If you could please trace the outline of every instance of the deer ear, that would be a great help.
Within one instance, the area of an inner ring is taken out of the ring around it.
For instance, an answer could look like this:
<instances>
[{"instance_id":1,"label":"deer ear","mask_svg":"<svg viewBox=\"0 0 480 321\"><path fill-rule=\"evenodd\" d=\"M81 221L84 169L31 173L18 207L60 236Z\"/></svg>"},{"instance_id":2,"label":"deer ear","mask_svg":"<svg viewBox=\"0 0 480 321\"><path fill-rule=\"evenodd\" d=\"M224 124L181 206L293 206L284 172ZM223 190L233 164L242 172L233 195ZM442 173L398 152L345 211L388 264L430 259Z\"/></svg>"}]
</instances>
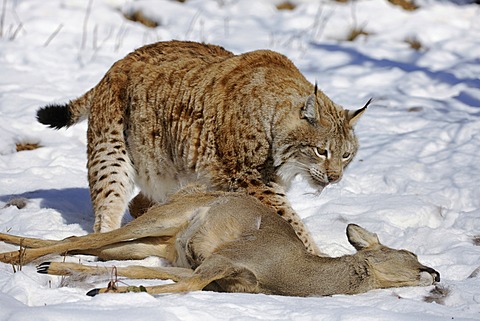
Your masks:
<instances>
[{"instance_id":1,"label":"deer ear","mask_svg":"<svg viewBox=\"0 0 480 321\"><path fill-rule=\"evenodd\" d=\"M347 236L348 240L353 247L358 251L367 248L372 247L376 245L380 245L378 237L375 233L372 233L359 226L355 224L349 224L347 227Z\"/></svg>"},{"instance_id":2,"label":"deer ear","mask_svg":"<svg viewBox=\"0 0 480 321\"><path fill-rule=\"evenodd\" d=\"M365 112L369 104L371 103L372 99L373 98L370 98L365 105L365 106L360 109L352 111L353 110L345 110L346 117L349 124L352 127L356 124L361 115Z\"/></svg>"}]
</instances>

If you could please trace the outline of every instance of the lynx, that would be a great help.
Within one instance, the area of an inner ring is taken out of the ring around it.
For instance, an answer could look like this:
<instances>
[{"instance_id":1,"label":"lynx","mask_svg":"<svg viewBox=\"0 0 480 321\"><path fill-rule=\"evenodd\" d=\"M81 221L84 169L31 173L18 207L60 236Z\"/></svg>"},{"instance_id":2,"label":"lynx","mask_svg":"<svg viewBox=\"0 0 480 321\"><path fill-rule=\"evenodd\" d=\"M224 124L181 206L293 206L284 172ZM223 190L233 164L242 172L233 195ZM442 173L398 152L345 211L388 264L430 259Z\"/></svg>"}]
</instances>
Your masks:
<instances>
[{"instance_id":1,"label":"lynx","mask_svg":"<svg viewBox=\"0 0 480 321\"><path fill-rule=\"evenodd\" d=\"M235 55L218 46L190 42L170 41L156 43L139 48L114 64L98 84L82 96L64 105L50 105L38 110L37 117L40 122L54 128L67 127L88 117L88 178L95 217L94 232L105 232L118 228L136 184L142 190L136 200L136 204L164 201L169 194L191 182L199 182L217 190L242 191L259 199L290 223L309 250L318 253L312 238L286 198L285 191L294 176L301 174L318 190L341 179L344 169L352 160L359 147L352 128L367 106L355 111L346 110L334 103L304 77L288 58L276 52L261 50Z\"/></svg>"},{"instance_id":2,"label":"lynx","mask_svg":"<svg viewBox=\"0 0 480 321\"><path fill-rule=\"evenodd\" d=\"M117 273L131 278L142 278L171 279L177 283L141 288L150 293L181 292L207 289L225 292L242 292L302 296L362 293L372 289L407 286L429 285L440 281L440 274L433 269L421 264L413 253L403 250L395 250L380 244L377 235L351 223L347 228L348 241L359 251L354 254L334 258L317 256L309 253L290 225L276 214L274 210L251 196L237 192L207 192L195 187L185 189L176 194L164 205L154 205L146 213L119 229L104 233L97 233L55 241L24 238L0 233L0 240L23 246L21 251L0 253L0 261L10 263L26 263L47 254L79 253L96 255L104 259L140 259L150 255L163 257L175 263L175 267L153 267L133 266L116 269ZM38 265L38 272L59 275L67 275L76 273L97 274L107 273L106 268L71 263L49 262ZM89 296L108 291L123 292L138 290L130 287L91 290Z\"/></svg>"}]
</instances>

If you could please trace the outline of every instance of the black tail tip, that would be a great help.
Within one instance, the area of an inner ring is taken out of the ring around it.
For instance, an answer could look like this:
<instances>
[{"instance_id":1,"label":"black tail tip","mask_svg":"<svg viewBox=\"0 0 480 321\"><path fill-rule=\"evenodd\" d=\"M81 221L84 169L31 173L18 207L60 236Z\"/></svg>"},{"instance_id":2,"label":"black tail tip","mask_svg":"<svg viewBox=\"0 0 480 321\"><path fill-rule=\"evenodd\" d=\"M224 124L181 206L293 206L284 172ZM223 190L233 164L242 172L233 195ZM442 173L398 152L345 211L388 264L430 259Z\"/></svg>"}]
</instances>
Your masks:
<instances>
[{"instance_id":1,"label":"black tail tip","mask_svg":"<svg viewBox=\"0 0 480 321\"><path fill-rule=\"evenodd\" d=\"M37 118L38 122L43 123L41 124L47 125L51 128L58 129L65 127L71 126L71 112L69 111L68 104L63 105L49 105L39 109L37 112Z\"/></svg>"},{"instance_id":2,"label":"black tail tip","mask_svg":"<svg viewBox=\"0 0 480 321\"><path fill-rule=\"evenodd\" d=\"M37 273L44 274L48 274L48 270L50 266L51 262L44 262L40 264L36 267L37 269Z\"/></svg>"},{"instance_id":3,"label":"black tail tip","mask_svg":"<svg viewBox=\"0 0 480 321\"><path fill-rule=\"evenodd\" d=\"M92 297L96 296L98 293L99 295L100 289L96 288L97 289L93 289L87 292L86 295Z\"/></svg>"}]
</instances>

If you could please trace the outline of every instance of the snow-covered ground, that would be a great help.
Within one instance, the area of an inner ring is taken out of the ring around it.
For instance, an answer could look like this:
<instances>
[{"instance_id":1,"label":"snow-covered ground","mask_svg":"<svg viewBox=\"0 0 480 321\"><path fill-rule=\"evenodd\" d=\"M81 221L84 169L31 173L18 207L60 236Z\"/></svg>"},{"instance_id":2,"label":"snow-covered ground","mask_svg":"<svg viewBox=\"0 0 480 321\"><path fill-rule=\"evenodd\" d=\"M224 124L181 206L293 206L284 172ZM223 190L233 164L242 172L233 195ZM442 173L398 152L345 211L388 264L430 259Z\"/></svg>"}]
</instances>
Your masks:
<instances>
[{"instance_id":1,"label":"snow-covered ground","mask_svg":"<svg viewBox=\"0 0 480 321\"><path fill-rule=\"evenodd\" d=\"M87 297L84 292L94 286L104 286L110 277L83 280L37 275L33 263L14 273L12 266L0 263L0 320L255 320L480 320L480 64L480 6L462 1L418 0L419 10L406 11L383 0L361 0L345 3L330 1L293 1L299 5L292 11L278 11L274 6L280 1L216 0L163 1L93 0L6 0L0 15L0 231L28 236L57 239L91 232L93 223L86 176L86 122L66 130L52 131L35 122L35 112L39 106L75 98L97 83L112 63L143 44L162 40L185 39L219 44L237 53L263 48L276 50L289 56L306 76L337 102L348 108L359 108L372 96L376 100L355 128L362 147L341 182L324 190L320 196L313 195L304 182L298 180L288 194L295 208L305 220L321 249L333 256L354 253L345 236L346 223L353 222L377 233L384 244L396 248L405 248L418 254L421 262L438 270L443 280L433 303L424 300L435 287L377 290L361 295L305 298L201 292L153 296L143 293ZM131 13L138 9L160 25L153 29L125 19L122 13ZM17 143L37 143L43 147L30 151L15 152ZM353 28L362 28L368 33L350 42L345 40ZM20 198L28 200L25 208L5 207L9 201ZM135 263L150 265L163 263L155 257ZM95 258L83 256L68 260L87 262ZM155 281L123 281L129 284L151 284ZM13 246L1 243L0 251L14 250ZM406 40L420 44L419 50L412 49ZM133 262L113 262L117 266Z\"/></svg>"}]
</instances>

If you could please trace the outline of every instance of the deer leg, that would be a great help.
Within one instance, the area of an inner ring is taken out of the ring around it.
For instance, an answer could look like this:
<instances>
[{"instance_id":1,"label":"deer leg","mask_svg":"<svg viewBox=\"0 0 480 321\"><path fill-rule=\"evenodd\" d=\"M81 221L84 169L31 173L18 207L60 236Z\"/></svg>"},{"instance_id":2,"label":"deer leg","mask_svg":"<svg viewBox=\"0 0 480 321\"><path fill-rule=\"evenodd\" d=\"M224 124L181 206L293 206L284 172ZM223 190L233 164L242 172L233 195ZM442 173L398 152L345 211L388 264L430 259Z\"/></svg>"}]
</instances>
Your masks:
<instances>
[{"instance_id":1,"label":"deer leg","mask_svg":"<svg viewBox=\"0 0 480 321\"><path fill-rule=\"evenodd\" d=\"M50 254L60 254L69 252L96 249L100 248L120 242L148 237L174 236L189 220L189 218L198 213L204 211L208 211L209 207L203 207L196 209L189 207L182 208L177 204L168 204L160 206L154 207L146 213L128 224L118 229L104 233L95 233L77 237L71 237L45 247L28 249L3 253L0 253L0 262L9 263L28 263L42 256Z\"/></svg>"},{"instance_id":2,"label":"deer leg","mask_svg":"<svg viewBox=\"0 0 480 321\"><path fill-rule=\"evenodd\" d=\"M148 236L152 234L161 234L158 230L153 227L142 228L143 234L139 234L138 231L122 228L106 233L96 233L78 237L71 237L44 247L22 249L15 251L0 253L0 262L17 264L19 263L26 264L42 256L50 254L76 253L91 254L102 254L102 250L108 258L108 253L112 252L120 258L119 251L115 251L112 247L108 248L109 245L114 245L132 239L143 238L143 236ZM176 234L172 229L166 229L162 231L168 236Z\"/></svg>"},{"instance_id":3,"label":"deer leg","mask_svg":"<svg viewBox=\"0 0 480 321\"><path fill-rule=\"evenodd\" d=\"M90 275L111 275L114 268L117 275L133 279L157 279L178 281L192 276L193 270L185 268L173 267L147 267L139 266L117 267L95 266L90 266L76 263L54 262L45 262L37 266L37 272L41 274L57 275L66 276L79 273Z\"/></svg>"},{"instance_id":4,"label":"deer leg","mask_svg":"<svg viewBox=\"0 0 480 321\"><path fill-rule=\"evenodd\" d=\"M0 253L0 261L6 263L21 263L23 264L28 263L42 256L50 254L59 254L75 252L89 254L93 252L92 250L104 247L113 244L131 239L142 237L138 232L127 228L121 228L119 229L105 233L96 233L83 236L68 238L43 247L22 249L15 251ZM143 231L148 237L148 227L146 232L144 227Z\"/></svg>"},{"instance_id":5,"label":"deer leg","mask_svg":"<svg viewBox=\"0 0 480 321\"><path fill-rule=\"evenodd\" d=\"M101 260L139 260L144 259L150 256L158 256L172 262L176 261L176 251L173 244L174 239L167 237L146 237L140 239L115 243L99 248L85 249L68 251L68 252L62 254L75 255L91 255L96 256ZM52 241L54 245L56 241Z\"/></svg>"},{"instance_id":6,"label":"deer leg","mask_svg":"<svg viewBox=\"0 0 480 321\"><path fill-rule=\"evenodd\" d=\"M153 295L155 294L183 292L198 291L204 289L206 286L215 281L234 274L238 270L231 261L226 258L217 255L213 255L204 261L195 271L192 275L185 277L176 274L176 279L170 278L173 280L178 282L175 283L156 286L138 287L118 287L114 289L108 288L100 288L94 289L88 292L87 295L94 296L98 294L110 292L118 293L135 292L146 292Z\"/></svg>"},{"instance_id":7,"label":"deer leg","mask_svg":"<svg viewBox=\"0 0 480 321\"><path fill-rule=\"evenodd\" d=\"M78 254L93 255L102 260L138 260L146 258L150 256L156 256L161 257L171 262L175 261L177 257L173 242L174 242L174 238L166 237L147 237L139 239L115 243L97 249L79 250L69 252L69 254Z\"/></svg>"},{"instance_id":8,"label":"deer leg","mask_svg":"<svg viewBox=\"0 0 480 321\"><path fill-rule=\"evenodd\" d=\"M52 245L60 241L48 240L44 240L36 238L31 238L0 233L0 241L11 244L16 245L20 245L27 248L36 248L48 246Z\"/></svg>"}]
</instances>

